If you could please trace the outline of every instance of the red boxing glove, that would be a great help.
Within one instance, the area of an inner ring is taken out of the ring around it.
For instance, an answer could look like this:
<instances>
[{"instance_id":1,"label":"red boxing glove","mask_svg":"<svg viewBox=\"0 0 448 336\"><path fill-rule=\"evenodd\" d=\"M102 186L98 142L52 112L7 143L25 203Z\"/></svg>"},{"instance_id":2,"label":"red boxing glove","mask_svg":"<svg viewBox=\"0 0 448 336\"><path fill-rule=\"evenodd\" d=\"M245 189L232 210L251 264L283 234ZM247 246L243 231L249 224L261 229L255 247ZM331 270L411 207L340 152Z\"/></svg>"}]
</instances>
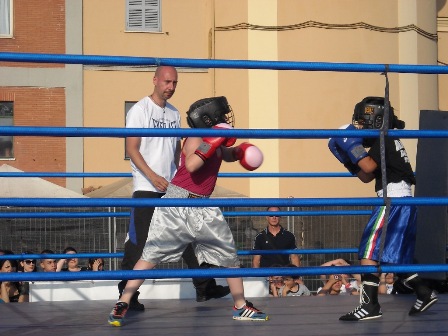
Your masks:
<instances>
[{"instance_id":1,"label":"red boxing glove","mask_svg":"<svg viewBox=\"0 0 448 336\"><path fill-rule=\"evenodd\" d=\"M226 138L226 141L222 144L226 147L231 147L235 144L237 139L235 138ZM215 129L231 129L234 128L230 125L226 123L221 123L214 126L212 127Z\"/></svg>"},{"instance_id":2,"label":"red boxing glove","mask_svg":"<svg viewBox=\"0 0 448 336\"><path fill-rule=\"evenodd\" d=\"M201 145L195 150L195 154L199 156L204 162L209 158L215 153L216 149L223 145L227 147L231 146L236 142L236 138L214 137L204 137ZM225 123L221 123L212 127L215 129L228 129L233 127Z\"/></svg>"},{"instance_id":3,"label":"red boxing glove","mask_svg":"<svg viewBox=\"0 0 448 336\"><path fill-rule=\"evenodd\" d=\"M234 148L233 154L235 158L239 160L240 164L247 170L252 171L260 167L263 162L263 155L259 148L249 143L245 142Z\"/></svg>"}]
</instances>

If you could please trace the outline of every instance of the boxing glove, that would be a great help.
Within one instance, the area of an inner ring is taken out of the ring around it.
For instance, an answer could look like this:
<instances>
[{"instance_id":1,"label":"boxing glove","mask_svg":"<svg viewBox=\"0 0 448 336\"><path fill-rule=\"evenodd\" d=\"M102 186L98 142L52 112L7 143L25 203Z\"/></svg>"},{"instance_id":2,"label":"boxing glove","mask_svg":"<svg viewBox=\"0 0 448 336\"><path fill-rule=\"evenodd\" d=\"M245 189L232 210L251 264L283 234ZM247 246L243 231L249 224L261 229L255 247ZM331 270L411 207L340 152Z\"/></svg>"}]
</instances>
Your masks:
<instances>
[{"instance_id":1,"label":"boxing glove","mask_svg":"<svg viewBox=\"0 0 448 336\"><path fill-rule=\"evenodd\" d=\"M234 148L233 153L235 159L239 160L240 164L247 170L252 171L260 167L263 161L263 155L259 148L249 143L245 142Z\"/></svg>"},{"instance_id":2,"label":"boxing glove","mask_svg":"<svg viewBox=\"0 0 448 336\"><path fill-rule=\"evenodd\" d=\"M206 137L202 138L203 141L199 147L195 150L195 154L199 156L204 162L209 158L215 153L216 149L223 145L227 147L231 147L236 141L236 138L216 137ZM221 123L212 127L215 129L228 129L233 127L225 123Z\"/></svg>"},{"instance_id":3,"label":"boxing glove","mask_svg":"<svg viewBox=\"0 0 448 336\"><path fill-rule=\"evenodd\" d=\"M232 147L235 143L237 139L233 137L231 138L227 138L225 142L222 144L226 147ZM220 123L213 127L213 128L218 129L232 129L234 128L230 125L226 123Z\"/></svg>"},{"instance_id":4,"label":"boxing glove","mask_svg":"<svg viewBox=\"0 0 448 336\"><path fill-rule=\"evenodd\" d=\"M368 155L362 144L364 139L356 137L351 138L335 138L336 143L342 151L343 151L347 154L349 158L352 163L356 164L362 159ZM351 124L342 126L340 129L353 130L357 129Z\"/></svg>"},{"instance_id":5,"label":"boxing glove","mask_svg":"<svg viewBox=\"0 0 448 336\"><path fill-rule=\"evenodd\" d=\"M359 166L356 164L352 163L347 153L344 152L337 144L335 139L330 138L329 141L328 146L330 150L333 154L346 168L352 175L357 175L357 174L360 170Z\"/></svg>"}]
</instances>

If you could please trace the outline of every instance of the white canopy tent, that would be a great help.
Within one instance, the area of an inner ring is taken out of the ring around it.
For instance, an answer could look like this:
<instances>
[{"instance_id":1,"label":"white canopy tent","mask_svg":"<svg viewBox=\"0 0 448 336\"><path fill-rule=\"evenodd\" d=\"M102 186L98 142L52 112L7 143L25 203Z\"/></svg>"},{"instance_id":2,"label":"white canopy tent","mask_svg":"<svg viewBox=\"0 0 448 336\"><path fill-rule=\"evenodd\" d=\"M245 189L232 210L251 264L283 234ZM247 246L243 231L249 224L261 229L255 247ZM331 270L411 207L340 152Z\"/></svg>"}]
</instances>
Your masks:
<instances>
[{"instance_id":1,"label":"white canopy tent","mask_svg":"<svg viewBox=\"0 0 448 336\"><path fill-rule=\"evenodd\" d=\"M3 198L81 198L85 196L40 178L34 177L0 177L0 197ZM9 172L18 173L23 171L6 164L0 165L0 172Z\"/></svg>"}]
</instances>

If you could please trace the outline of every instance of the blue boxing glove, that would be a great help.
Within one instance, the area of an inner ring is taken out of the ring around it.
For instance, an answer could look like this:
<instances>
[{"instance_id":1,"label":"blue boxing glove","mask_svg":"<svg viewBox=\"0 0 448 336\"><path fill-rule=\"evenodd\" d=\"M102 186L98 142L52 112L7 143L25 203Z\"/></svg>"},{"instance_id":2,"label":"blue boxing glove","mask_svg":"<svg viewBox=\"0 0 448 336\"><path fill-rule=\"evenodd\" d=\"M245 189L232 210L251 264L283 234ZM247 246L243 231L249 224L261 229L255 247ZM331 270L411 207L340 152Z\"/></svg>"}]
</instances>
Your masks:
<instances>
[{"instance_id":1,"label":"blue boxing glove","mask_svg":"<svg viewBox=\"0 0 448 336\"><path fill-rule=\"evenodd\" d=\"M349 158L352 163L356 164L362 159L368 155L362 144L364 140L361 138L354 137L350 138L335 138L336 143L340 148L343 151L347 154ZM347 126L342 126L341 129L352 130L356 129L351 123Z\"/></svg>"},{"instance_id":2,"label":"blue boxing glove","mask_svg":"<svg viewBox=\"0 0 448 336\"><path fill-rule=\"evenodd\" d=\"M330 138L329 141L328 146L330 150L333 154L346 168L352 175L357 175L357 174L360 170L359 166L356 164L352 163L347 153L342 150L337 144L335 139Z\"/></svg>"}]
</instances>

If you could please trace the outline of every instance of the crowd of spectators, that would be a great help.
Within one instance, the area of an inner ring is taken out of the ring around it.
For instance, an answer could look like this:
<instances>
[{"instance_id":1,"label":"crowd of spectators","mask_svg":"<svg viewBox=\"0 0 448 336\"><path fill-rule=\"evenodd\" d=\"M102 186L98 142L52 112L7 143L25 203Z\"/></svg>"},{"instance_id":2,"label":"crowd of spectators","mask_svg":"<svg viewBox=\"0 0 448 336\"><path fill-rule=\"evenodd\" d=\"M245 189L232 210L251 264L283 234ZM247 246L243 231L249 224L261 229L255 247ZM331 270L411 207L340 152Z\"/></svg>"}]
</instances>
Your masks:
<instances>
[{"instance_id":1,"label":"crowd of spectators","mask_svg":"<svg viewBox=\"0 0 448 336\"><path fill-rule=\"evenodd\" d=\"M334 274L319 276L323 284L314 292L310 291L301 276L295 275L280 276L275 274L267 278L269 296L274 297L301 296L350 295L359 295L361 280L360 274L348 274L342 270L344 266L350 266L349 261L342 259L335 259L324 263L320 266L329 267L335 267ZM80 260L76 258L57 259L52 257L55 252L46 248L40 254L48 256L39 260L25 257L36 253L29 251L20 254L24 256L22 260L12 259L0 259L0 272L55 272L66 271L70 272L87 271L104 271L104 258L81 259L84 264L80 264ZM258 233L254 239L253 250L292 250L297 249L294 234L281 226L281 216L277 214L282 210L278 207L267 207L270 216L266 216L267 224L266 228ZM268 267L272 268L301 267L301 261L298 253L278 254L254 255L252 262L253 267ZM2 281L0 285L0 302L29 302L29 282L12 282ZM380 277L379 294L408 294L412 293L409 288L402 285L394 273L383 273ZM448 286L446 281L435 284L440 293L447 292ZM75 248L68 246L61 253L69 255L78 253ZM13 255L11 250L0 250L0 255Z\"/></svg>"},{"instance_id":2,"label":"crowd of spectators","mask_svg":"<svg viewBox=\"0 0 448 336\"><path fill-rule=\"evenodd\" d=\"M78 258L57 259L51 256L56 253L48 248L39 253L47 257L39 260L39 268L38 265L38 260L26 257L26 255L37 254L31 251L22 252L23 259L0 259L0 273L27 272L48 272L71 271L102 271L104 268L104 260L101 258L92 258L87 260L86 266L80 266ZM4 281L0 283L0 303L19 302L29 302L29 282L25 281L16 282ZM78 253L74 247L66 247L62 253L67 254L74 254ZM0 255L14 255L14 251L0 249Z\"/></svg>"}]
</instances>

